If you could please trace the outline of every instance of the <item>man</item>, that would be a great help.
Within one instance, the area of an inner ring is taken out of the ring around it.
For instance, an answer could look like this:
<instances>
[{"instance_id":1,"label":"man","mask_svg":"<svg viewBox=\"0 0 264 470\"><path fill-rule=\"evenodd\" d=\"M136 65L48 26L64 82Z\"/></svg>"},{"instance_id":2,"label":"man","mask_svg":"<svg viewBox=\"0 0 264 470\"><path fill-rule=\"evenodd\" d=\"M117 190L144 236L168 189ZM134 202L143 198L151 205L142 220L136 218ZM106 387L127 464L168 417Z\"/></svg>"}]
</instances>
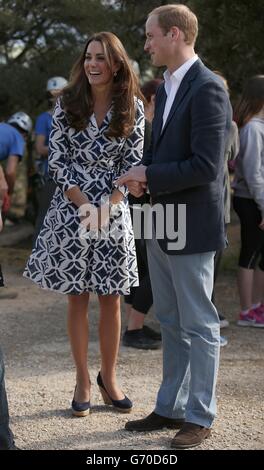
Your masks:
<instances>
[{"instance_id":1,"label":"man","mask_svg":"<svg viewBox=\"0 0 264 470\"><path fill-rule=\"evenodd\" d=\"M5 177L7 184L7 190L4 195L1 207L2 216L4 218L8 211L10 206L10 198L13 192L15 184L17 169L19 162L23 157L25 148L25 141L32 127L32 122L29 116L23 112L17 112L10 117L7 123L0 123L0 167L2 172L2 165L3 163ZM17 292L7 287L0 289L0 299L11 299L17 297Z\"/></svg>"},{"instance_id":2,"label":"man","mask_svg":"<svg viewBox=\"0 0 264 470\"><path fill-rule=\"evenodd\" d=\"M48 103L48 110L40 114L37 118L35 128L35 133L36 137L35 144L35 149L37 154L36 165L36 169L39 176L39 182L37 194L38 211L33 242L34 244L41 228L47 211L51 202L56 186L53 180L48 176L48 150L49 140L52 124L52 115L57 96L60 90L67 85L67 80L63 77L57 76L50 78L47 82L46 91L46 95Z\"/></svg>"},{"instance_id":3,"label":"man","mask_svg":"<svg viewBox=\"0 0 264 470\"><path fill-rule=\"evenodd\" d=\"M165 232L163 238L147 240L147 246L155 312L161 324L163 347L163 379L158 393L155 411L144 419L128 422L125 429L133 431L148 431L166 428L181 428L170 443L173 448L182 449L197 446L208 436L216 413L215 390L219 358L219 320L216 309L211 301L215 251L225 246L223 206L223 183L225 139L231 124L231 110L228 96L219 78L205 67L193 50L198 31L197 18L187 6L174 4L156 8L149 14L146 25L146 37L145 50L150 54L153 65L167 67L164 77L165 83L157 92L152 134L152 145L142 165L132 169L118 180L118 184L126 184L133 195L140 196L147 186L151 197L153 208L163 208L165 215L165 226L170 225L173 218L178 231L174 239ZM186 230L186 241L181 235ZM158 223L155 228L162 232ZM182 214L178 222L178 211Z\"/></svg>"},{"instance_id":4,"label":"man","mask_svg":"<svg viewBox=\"0 0 264 470\"><path fill-rule=\"evenodd\" d=\"M9 427L9 418L7 398L5 389L4 376L4 365L2 351L0 347L0 450L17 450L16 446L15 446L12 432ZM5 196L8 190L8 186L1 166L0 167L0 210ZM3 278L0 264L0 292L3 285ZM0 213L0 232L2 229L2 223L1 210Z\"/></svg>"}]
</instances>

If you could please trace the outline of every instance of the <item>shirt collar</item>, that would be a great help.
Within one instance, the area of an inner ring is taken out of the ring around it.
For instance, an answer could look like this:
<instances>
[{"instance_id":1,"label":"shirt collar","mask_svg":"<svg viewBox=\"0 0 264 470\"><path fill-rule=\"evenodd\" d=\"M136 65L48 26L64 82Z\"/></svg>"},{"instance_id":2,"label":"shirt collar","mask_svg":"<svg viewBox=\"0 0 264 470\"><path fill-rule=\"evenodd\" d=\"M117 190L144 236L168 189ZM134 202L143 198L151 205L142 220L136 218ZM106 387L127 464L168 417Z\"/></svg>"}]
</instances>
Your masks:
<instances>
[{"instance_id":1,"label":"shirt collar","mask_svg":"<svg viewBox=\"0 0 264 470\"><path fill-rule=\"evenodd\" d=\"M176 84L180 85L180 84L183 79L185 75L191 67L198 59L198 55L196 53L193 57L185 62L177 69L171 74L168 69L165 71L163 75L165 83L165 89L167 94L167 96L169 92L173 83Z\"/></svg>"}]
</instances>

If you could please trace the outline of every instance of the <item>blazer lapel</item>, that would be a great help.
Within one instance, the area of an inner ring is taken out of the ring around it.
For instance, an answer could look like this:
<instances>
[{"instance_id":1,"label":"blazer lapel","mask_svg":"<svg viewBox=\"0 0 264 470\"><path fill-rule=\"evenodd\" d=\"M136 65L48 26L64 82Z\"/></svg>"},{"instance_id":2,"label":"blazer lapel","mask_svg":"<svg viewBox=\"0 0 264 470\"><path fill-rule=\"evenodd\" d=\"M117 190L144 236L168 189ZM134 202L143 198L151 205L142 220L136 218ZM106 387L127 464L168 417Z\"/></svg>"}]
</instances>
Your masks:
<instances>
[{"instance_id":1,"label":"blazer lapel","mask_svg":"<svg viewBox=\"0 0 264 470\"><path fill-rule=\"evenodd\" d=\"M161 132L163 121L163 115L167 96L165 91L164 84L161 90L160 89L160 94L159 99L156 99L155 117L153 121L153 127L154 133L158 139L161 133Z\"/></svg>"},{"instance_id":2,"label":"blazer lapel","mask_svg":"<svg viewBox=\"0 0 264 470\"><path fill-rule=\"evenodd\" d=\"M191 83L195 78L201 65L203 65L200 59L198 59L192 66L188 71L184 77L177 92L171 108L165 124L162 130L163 118L163 113L165 105L165 102L163 109L161 119L161 124L159 136L160 137L162 136L174 114L182 101L189 90L191 86ZM166 98L165 101L166 103Z\"/></svg>"},{"instance_id":3,"label":"blazer lapel","mask_svg":"<svg viewBox=\"0 0 264 470\"><path fill-rule=\"evenodd\" d=\"M190 88L190 84L188 80L184 79L186 78L184 77L177 92L165 124L161 132L161 134L163 134L167 127L175 112L179 106L181 102Z\"/></svg>"}]
</instances>

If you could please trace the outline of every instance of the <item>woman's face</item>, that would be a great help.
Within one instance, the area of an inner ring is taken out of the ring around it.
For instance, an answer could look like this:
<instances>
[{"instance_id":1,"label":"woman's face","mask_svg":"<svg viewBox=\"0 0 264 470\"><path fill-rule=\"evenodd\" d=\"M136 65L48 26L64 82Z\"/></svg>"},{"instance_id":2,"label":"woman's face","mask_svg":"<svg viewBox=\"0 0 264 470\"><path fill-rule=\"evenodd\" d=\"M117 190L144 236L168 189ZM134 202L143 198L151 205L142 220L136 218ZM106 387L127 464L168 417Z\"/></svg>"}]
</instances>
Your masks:
<instances>
[{"instance_id":1,"label":"woman's face","mask_svg":"<svg viewBox=\"0 0 264 470\"><path fill-rule=\"evenodd\" d=\"M113 75L114 71L111 70L107 62L103 48L101 42L97 41L93 41L88 44L85 56L84 67L85 73L91 86L94 87L98 87L109 84L113 81Z\"/></svg>"}]
</instances>

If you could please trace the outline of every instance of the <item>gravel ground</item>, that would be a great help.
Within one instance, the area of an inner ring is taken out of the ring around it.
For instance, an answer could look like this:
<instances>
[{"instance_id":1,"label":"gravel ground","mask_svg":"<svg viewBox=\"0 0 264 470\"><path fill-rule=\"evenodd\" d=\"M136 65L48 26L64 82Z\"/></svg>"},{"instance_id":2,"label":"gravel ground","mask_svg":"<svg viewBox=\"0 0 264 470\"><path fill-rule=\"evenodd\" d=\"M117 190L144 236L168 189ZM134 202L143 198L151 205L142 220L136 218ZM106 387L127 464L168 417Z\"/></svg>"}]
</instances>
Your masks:
<instances>
[{"instance_id":1,"label":"gravel ground","mask_svg":"<svg viewBox=\"0 0 264 470\"><path fill-rule=\"evenodd\" d=\"M100 365L97 337L97 327L98 315L96 298L92 299L90 315L91 331L90 355L89 359L92 381L92 413L87 418L75 418L71 416L70 407L75 381L75 376L66 333L66 303L63 295L43 291L20 275L29 252L29 248L0 248L0 254L8 285L17 289L19 295L15 300L0 300L1 344L5 354L6 370L6 382L9 399L11 425L16 437L16 444L23 449L114 449L168 450L174 433L173 429L150 433L139 434L124 432L124 424L129 418L104 405L96 385L96 378ZM235 325L235 319L238 308L234 272L220 277L217 287L218 305L232 323L225 333L230 343L221 350L221 361L217 391L218 401L218 416L214 425L211 438L204 442L198 449L264 449L264 434L263 417L264 413L263 386L264 329L240 328ZM143 351L121 347L118 372L120 383L135 405L130 418L135 419L144 416L152 411L161 375L162 351ZM153 327L155 321L151 313L146 322Z\"/></svg>"}]
</instances>

